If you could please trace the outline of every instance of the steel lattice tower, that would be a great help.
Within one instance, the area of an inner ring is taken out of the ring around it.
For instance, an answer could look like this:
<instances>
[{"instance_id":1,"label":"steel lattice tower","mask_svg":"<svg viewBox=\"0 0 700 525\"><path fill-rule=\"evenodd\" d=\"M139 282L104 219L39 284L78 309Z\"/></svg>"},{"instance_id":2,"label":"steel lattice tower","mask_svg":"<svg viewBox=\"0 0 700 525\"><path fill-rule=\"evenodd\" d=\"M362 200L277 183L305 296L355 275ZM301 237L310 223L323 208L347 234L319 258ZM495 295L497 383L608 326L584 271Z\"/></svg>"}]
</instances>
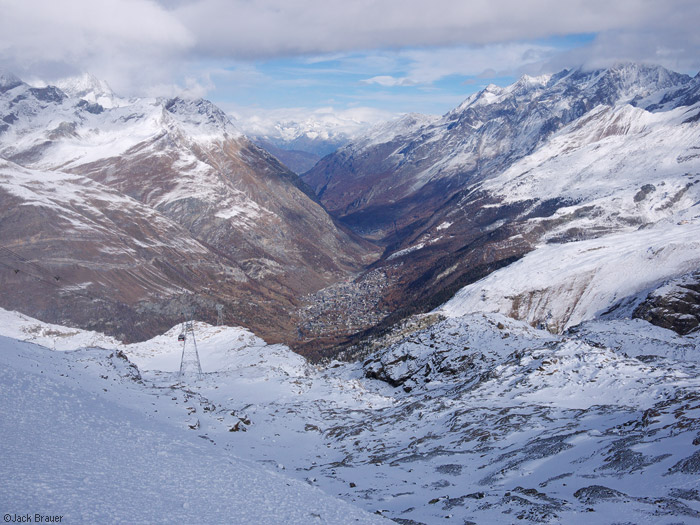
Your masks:
<instances>
[{"instance_id":1,"label":"steel lattice tower","mask_svg":"<svg viewBox=\"0 0 700 525\"><path fill-rule=\"evenodd\" d=\"M194 322L190 320L183 323L182 332L179 339L181 339L183 345L179 375L180 378L187 377L191 377L195 379L200 379L202 375L202 371L198 352L194 330Z\"/></svg>"}]
</instances>

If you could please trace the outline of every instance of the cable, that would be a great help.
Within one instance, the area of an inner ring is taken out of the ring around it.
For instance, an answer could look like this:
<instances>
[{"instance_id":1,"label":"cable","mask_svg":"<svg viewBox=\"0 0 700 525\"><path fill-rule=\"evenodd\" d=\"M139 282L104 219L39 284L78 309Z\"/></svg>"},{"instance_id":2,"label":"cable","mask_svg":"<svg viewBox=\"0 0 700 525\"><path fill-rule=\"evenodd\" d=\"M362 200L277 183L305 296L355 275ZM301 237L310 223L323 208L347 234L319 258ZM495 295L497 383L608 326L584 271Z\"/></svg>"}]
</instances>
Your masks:
<instances>
[{"instance_id":1,"label":"cable","mask_svg":"<svg viewBox=\"0 0 700 525\"><path fill-rule=\"evenodd\" d=\"M79 283L71 282L71 281L51 272L37 263L29 260L6 246L0 246L0 250L9 253L17 259L23 264L30 267L39 273L44 275L44 278L40 275L36 275L29 271L25 270L19 270L24 273L46 284L49 284L59 289L66 288L59 283L63 282L64 285L79 287ZM81 288L78 288L75 292L84 295L93 300L98 301L103 301L104 299L96 296ZM5 264L0 261L1 265L18 273L18 268ZM47 280L46 276L51 276Z\"/></svg>"}]
</instances>

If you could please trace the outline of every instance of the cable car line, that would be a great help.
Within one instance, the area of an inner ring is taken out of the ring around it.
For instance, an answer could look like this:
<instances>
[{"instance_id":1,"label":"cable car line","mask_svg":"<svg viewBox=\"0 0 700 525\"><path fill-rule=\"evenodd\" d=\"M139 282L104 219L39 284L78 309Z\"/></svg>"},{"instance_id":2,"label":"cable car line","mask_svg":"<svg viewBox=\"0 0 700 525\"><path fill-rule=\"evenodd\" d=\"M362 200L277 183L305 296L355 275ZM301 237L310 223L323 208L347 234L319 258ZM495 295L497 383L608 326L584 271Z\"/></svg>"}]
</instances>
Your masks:
<instances>
[{"instance_id":1,"label":"cable car line","mask_svg":"<svg viewBox=\"0 0 700 525\"><path fill-rule=\"evenodd\" d=\"M21 271L26 274L46 284L49 284L60 289L71 285L76 287L75 293L82 294L95 301L100 301L105 300L90 293L79 285L79 284L66 279L60 275L50 271L37 263L28 259L5 246L0 246L0 250L7 252L16 258L23 264L29 266L45 276L50 276L49 280L48 278L36 275L26 269L22 270L16 267L8 265L0 261L0 265L12 270L16 274ZM62 282L63 286L58 283Z\"/></svg>"}]
</instances>

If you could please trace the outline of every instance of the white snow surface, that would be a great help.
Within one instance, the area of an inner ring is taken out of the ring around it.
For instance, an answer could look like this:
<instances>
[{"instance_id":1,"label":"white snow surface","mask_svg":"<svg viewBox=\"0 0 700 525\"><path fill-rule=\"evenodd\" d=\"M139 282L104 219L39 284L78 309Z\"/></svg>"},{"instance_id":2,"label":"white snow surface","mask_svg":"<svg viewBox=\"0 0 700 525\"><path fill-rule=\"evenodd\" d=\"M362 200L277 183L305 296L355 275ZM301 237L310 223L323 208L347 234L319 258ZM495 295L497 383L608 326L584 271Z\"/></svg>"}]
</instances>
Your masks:
<instances>
[{"instance_id":1,"label":"white snow surface","mask_svg":"<svg viewBox=\"0 0 700 525\"><path fill-rule=\"evenodd\" d=\"M700 216L679 224L664 222L647 229L618 233L584 241L543 245L516 262L462 289L449 301L437 310L449 316L458 317L470 312L499 312L534 324L545 323L552 330L561 331L587 320L593 319L622 300L662 283L667 279L693 271L700 266Z\"/></svg>"},{"instance_id":2,"label":"white snow surface","mask_svg":"<svg viewBox=\"0 0 700 525\"><path fill-rule=\"evenodd\" d=\"M181 389L145 388L134 369L112 351L94 349L57 353L38 346L0 336L0 403L3 409L0 421L3 439L0 475L4 481L0 501L3 512L20 515L37 513L63 517L62 522L71 523L121 522L128 523L378 523L383 521L304 483L270 471L230 453L177 424L184 412L172 399L187 399L187 394Z\"/></svg>"},{"instance_id":3,"label":"white snow surface","mask_svg":"<svg viewBox=\"0 0 700 525\"><path fill-rule=\"evenodd\" d=\"M386 517L422 523L451 522L503 523L512 522L590 523L590 508L599 523L613 523L622 511L634 523L691 523L700 518L695 440L700 429L698 342L639 321L595 322L581 326L581 332L558 337L501 315L471 315L432 321L427 327L394 335L362 364L334 362L319 369L281 345L269 345L242 328L194 325L204 373L201 379L177 377L179 326L149 341L126 346L97 334L42 323L13 312L0 311L0 332L14 338L0 337L0 388L3 446L0 450L0 476L13 481L0 495L3 512L63 514L67 522L121 521L130 522L372 523ZM363 376L369 372L395 378L397 386ZM67 350L58 352L16 339L21 338ZM625 346L623 333L635 333L635 341ZM113 349L81 348L96 343Z\"/></svg>"}]
</instances>

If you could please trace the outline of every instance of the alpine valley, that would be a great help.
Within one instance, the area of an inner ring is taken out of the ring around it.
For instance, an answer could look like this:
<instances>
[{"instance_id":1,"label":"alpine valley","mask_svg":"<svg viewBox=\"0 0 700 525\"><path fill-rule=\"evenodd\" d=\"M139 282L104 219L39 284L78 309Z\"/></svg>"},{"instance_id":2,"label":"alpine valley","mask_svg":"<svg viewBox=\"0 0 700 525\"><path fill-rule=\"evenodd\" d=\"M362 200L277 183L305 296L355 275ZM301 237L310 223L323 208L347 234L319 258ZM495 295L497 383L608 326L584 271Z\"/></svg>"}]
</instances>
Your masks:
<instances>
[{"instance_id":1,"label":"alpine valley","mask_svg":"<svg viewBox=\"0 0 700 525\"><path fill-rule=\"evenodd\" d=\"M179 98L123 99L90 75L36 88L8 73L0 75L0 395L2 443L0 451L1 509L20 514L32 508L65 516L66 522L365 523L697 523L700 519L700 79L650 65L624 63L602 70L573 69L538 77L525 76L508 87L487 86L441 117L413 114L377 126L328 155L300 177L242 133L228 116L208 101ZM203 373L180 373L181 356L195 333ZM196 320L180 343L185 315Z\"/></svg>"},{"instance_id":2,"label":"alpine valley","mask_svg":"<svg viewBox=\"0 0 700 525\"><path fill-rule=\"evenodd\" d=\"M4 273L2 305L52 321L68 322L132 341L156 335L181 319L183 308L193 309L197 317L214 321L216 304L223 304L231 320L248 327L270 340L282 341L295 331L291 315L299 297L353 274L375 258L375 247L335 224L311 192L292 172L241 134L223 112L205 100L159 99L121 100L105 89L106 85L88 77L65 83L63 87L34 88L7 74L0 81L0 111L3 115L0 138L1 230L4 269L20 269Z\"/></svg>"}]
</instances>

